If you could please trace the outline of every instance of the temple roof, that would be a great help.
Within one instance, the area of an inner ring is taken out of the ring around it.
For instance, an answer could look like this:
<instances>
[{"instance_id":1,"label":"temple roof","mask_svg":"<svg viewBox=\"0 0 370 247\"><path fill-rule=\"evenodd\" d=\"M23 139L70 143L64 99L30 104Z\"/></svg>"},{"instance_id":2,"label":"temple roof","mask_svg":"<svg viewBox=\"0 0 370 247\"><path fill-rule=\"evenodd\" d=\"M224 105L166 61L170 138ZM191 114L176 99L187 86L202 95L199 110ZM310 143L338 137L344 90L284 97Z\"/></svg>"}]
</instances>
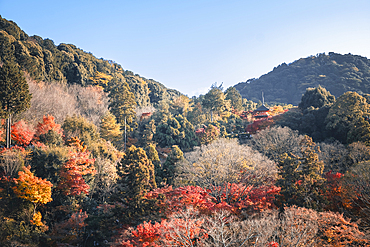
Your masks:
<instances>
[{"instance_id":1,"label":"temple roof","mask_svg":"<svg viewBox=\"0 0 370 247\"><path fill-rule=\"evenodd\" d=\"M253 111L256 112L264 112L269 111L269 107L268 109L264 104L255 110Z\"/></svg>"}]
</instances>

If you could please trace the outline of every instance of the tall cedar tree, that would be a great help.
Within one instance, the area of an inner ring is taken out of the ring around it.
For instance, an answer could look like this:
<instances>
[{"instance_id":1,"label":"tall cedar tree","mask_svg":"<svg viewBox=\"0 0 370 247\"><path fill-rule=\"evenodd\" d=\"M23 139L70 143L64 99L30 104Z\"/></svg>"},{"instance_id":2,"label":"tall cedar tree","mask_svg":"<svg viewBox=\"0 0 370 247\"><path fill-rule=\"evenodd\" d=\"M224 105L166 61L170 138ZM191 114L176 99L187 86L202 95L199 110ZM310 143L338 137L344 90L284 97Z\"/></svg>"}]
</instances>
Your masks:
<instances>
[{"instance_id":1,"label":"tall cedar tree","mask_svg":"<svg viewBox=\"0 0 370 247\"><path fill-rule=\"evenodd\" d=\"M163 182L172 185L174 181L173 181L175 177L175 167L176 163L184 159L183 153L180 148L176 145L173 145L171 151L167 157L167 158L161 170L160 176L161 176Z\"/></svg>"},{"instance_id":2,"label":"tall cedar tree","mask_svg":"<svg viewBox=\"0 0 370 247\"><path fill-rule=\"evenodd\" d=\"M155 182L154 167L152 163L142 148L137 148L133 145L126 150L126 154L125 156L118 165L118 172L119 178L117 182L118 187L117 194L111 198L120 202L117 205L117 211L123 211L117 215L122 218L119 220L129 224L135 221L139 221L142 216L149 214L151 210L151 206L144 198L145 194L149 191L157 187ZM121 203L123 203L124 207L120 208Z\"/></svg>"},{"instance_id":3,"label":"tall cedar tree","mask_svg":"<svg viewBox=\"0 0 370 247\"><path fill-rule=\"evenodd\" d=\"M7 118L7 148L11 147L10 146L11 120L11 114L17 114L24 111L30 107L31 93L30 95L28 85L22 73L15 63L11 62L5 62L0 68L0 114L3 118Z\"/></svg>"},{"instance_id":4,"label":"tall cedar tree","mask_svg":"<svg viewBox=\"0 0 370 247\"><path fill-rule=\"evenodd\" d=\"M116 116L117 122L121 124L122 128L126 127L125 126L125 120L126 118L126 123L128 127L126 131L131 131L136 125L134 121L136 116L135 110L134 110L136 106L135 97L126 81L120 82L115 78L109 83L110 90L109 97L109 103L110 101L109 107L110 111Z\"/></svg>"},{"instance_id":5,"label":"tall cedar tree","mask_svg":"<svg viewBox=\"0 0 370 247\"><path fill-rule=\"evenodd\" d=\"M241 111L243 108L243 101L242 97L239 92L234 88L236 87L229 87L225 92L226 98L224 99L229 100L230 100L231 106L237 111Z\"/></svg>"},{"instance_id":6,"label":"tall cedar tree","mask_svg":"<svg viewBox=\"0 0 370 247\"><path fill-rule=\"evenodd\" d=\"M159 176L160 173L162 168L160 159L157 151L154 144L149 144L146 148L145 150L149 160L151 161L154 167L156 184L160 184L161 180Z\"/></svg>"},{"instance_id":7,"label":"tall cedar tree","mask_svg":"<svg viewBox=\"0 0 370 247\"><path fill-rule=\"evenodd\" d=\"M217 87L213 87L204 97L203 101L202 102L203 107L210 110L211 114L211 122L213 122L213 113L215 113L223 111L226 107L225 96L221 89Z\"/></svg>"},{"instance_id":8,"label":"tall cedar tree","mask_svg":"<svg viewBox=\"0 0 370 247\"><path fill-rule=\"evenodd\" d=\"M317 152L321 152L319 148L315 148L316 144L313 142L311 137L305 136L300 143L302 157L292 154L288 155L286 153L282 155L278 165L280 169L279 173L280 177L276 184L276 185L281 187L281 207L284 203L287 206L296 205L301 207L312 208L320 211L325 204L324 193L324 185L326 180L323 176L324 162L319 161Z\"/></svg>"}]
</instances>

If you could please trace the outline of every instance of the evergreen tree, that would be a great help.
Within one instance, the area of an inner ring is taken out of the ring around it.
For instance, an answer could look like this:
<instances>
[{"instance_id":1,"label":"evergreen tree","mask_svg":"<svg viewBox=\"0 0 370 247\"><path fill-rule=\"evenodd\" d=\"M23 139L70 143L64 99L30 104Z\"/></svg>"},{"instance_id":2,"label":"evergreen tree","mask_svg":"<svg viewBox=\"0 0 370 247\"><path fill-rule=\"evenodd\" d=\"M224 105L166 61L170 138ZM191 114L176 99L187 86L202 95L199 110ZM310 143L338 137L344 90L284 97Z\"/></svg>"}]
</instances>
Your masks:
<instances>
[{"instance_id":1,"label":"evergreen tree","mask_svg":"<svg viewBox=\"0 0 370 247\"><path fill-rule=\"evenodd\" d=\"M126 81L119 82L115 77L109 84L110 91L109 95L110 101L109 107L110 111L114 114L117 119L117 122L121 124L122 128L128 127L125 129L129 132L133 130L136 126L135 119L136 115L135 110L136 104L134 94L132 93L130 88Z\"/></svg>"},{"instance_id":2,"label":"evergreen tree","mask_svg":"<svg viewBox=\"0 0 370 247\"><path fill-rule=\"evenodd\" d=\"M330 105L334 103L335 101L335 96L334 96L328 91L324 88L319 85L318 87L314 88L307 88L305 93L302 97L301 101L299 104L299 108L303 109L302 110L306 109L310 107L319 108L323 107L325 105Z\"/></svg>"},{"instance_id":3,"label":"evergreen tree","mask_svg":"<svg viewBox=\"0 0 370 247\"><path fill-rule=\"evenodd\" d=\"M180 148L176 145L173 145L171 151L167 157L166 161L163 165L160 175L162 181L167 184L172 185L173 185L175 172L176 163L184 159L183 153Z\"/></svg>"},{"instance_id":4,"label":"evergreen tree","mask_svg":"<svg viewBox=\"0 0 370 247\"><path fill-rule=\"evenodd\" d=\"M300 143L301 149L301 156L286 153L282 155L278 165L280 170L279 172L280 178L277 182L276 185L281 187L281 196L280 198L281 206L287 206L296 205L300 207L312 208L320 211L326 202L323 196L325 178L323 178L324 163L319 160L317 152L321 152L319 148L315 148L316 144L312 140L312 138L305 136Z\"/></svg>"},{"instance_id":5,"label":"evergreen tree","mask_svg":"<svg viewBox=\"0 0 370 247\"><path fill-rule=\"evenodd\" d=\"M121 161L118 166L118 174L120 178L118 182L120 186L120 193L125 199L126 202L139 203L142 199L145 193L150 190L156 188L156 184L154 174L154 167L151 161L146 154L146 152L141 148L137 148L133 145L127 149L125 156Z\"/></svg>"},{"instance_id":6,"label":"evergreen tree","mask_svg":"<svg viewBox=\"0 0 370 247\"><path fill-rule=\"evenodd\" d=\"M117 216L126 223L129 223L135 221L139 221L142 216L149 214L152 208L152 203L144 198L144 196L148 191L156 188L157 186L155 181L154 166L142 148L137 148L133 145L126 150L125 156L118 165L118 172L119 178L117 182L118 188L117 193L111 198L125 205L121 208L117 206Z\"/></svg>"},{"instance_id":7,"label":"evergreen tree","mask_svg":"<svg viewBox=\"0 0 370 247\"><path fill-rule=\"evenodd\" d=\"M210 110L211 114L211 122L213 122L213 113L218 113L226 109L225 95L219 87L212 87L212 89L205 95L203 100L202 103L203 107Z\"/></svg>"},{"instance_id":8,"label":"evergreen tree","mask_svg":"<svg viewBox=\"0 0 370 247\"><path fill-rule=\"evenodd\" d=\"M180 115L173 117L171 115L167 117L167 121L161 124L156 128L156 132L153 137L153 140L157 142L160 147L170 147L173 145L178 145L181 149L186 150L191 150L197 143L193 125L184 117Z\"/></svg>"},{"instance_id":9,"label":"evergreen tree","mask_svg":"<svg viewBox=\"0 0 370 247\"><path fill-rule=\"evenodd\" d=\"M0 68L0 114L3 118L7 118L7 133L6 137L7 143L7 148L9 148L11 144L10 134L11 132L10 125L11 127L11 117L13 114L17 114L25 110L30 107L31 94L29 92L28 85L26 81L21 72L15 63L11 62L5 62Z\"/></svg>"},{"instance_id":10,"label":"evergreen tree","mask_svg":"<svg viewBox=\"0 0 370 247\"><path fill-rule=\"evenodd\" d=\"M145 150L149 160L151 161L154 166L155 176L156 184L160 184L159 174L160 174L162 168L161 165L160 159L157 151L154 145L153 144L149 144L146 148Z\"/></svg>"},{"instance_id":11,"label":"evergreen tree","mask_svg":"<svg viewBox=\"0 0 370 247\"><path fill-rule=\"evenodd\" d=\"M156 131L155 119L151 119L150 121L145 121L140 122L139 126L136 132L136 136L137 135L139 140L139 144L142 146L153 144L153 137Z\"/></svg>"},{"instance_id":12,"label":"evergreen tree","mask_svg":"<svg viewBox=\"0 0 370 247\"><path fill-rule=\"evenodd\" d=\"M369 143L370 141L370 126L368 122L370 115L370 106L367 102L366 98L361 96L357 93L353 92L347 92L339 97L335 103L331 107L327 116L325 120L326 125L326 129L332 133L332 136L343 143L350 143L356 141L363 141Z\"/></svg>"},{"instance_id":13,"label":"evergreen tree","mask_svg":"<svg viewBox=\"0 0 370 247\"><path fill-rule=\"evenodd\" d=\"M234 88L236 87L229 87L225 92L226 97L225 98L226 100L230 100L231 105L235 110L240 111L243 109L243 102L242 97L239 92Z\"/></svg>"}]
</instances>

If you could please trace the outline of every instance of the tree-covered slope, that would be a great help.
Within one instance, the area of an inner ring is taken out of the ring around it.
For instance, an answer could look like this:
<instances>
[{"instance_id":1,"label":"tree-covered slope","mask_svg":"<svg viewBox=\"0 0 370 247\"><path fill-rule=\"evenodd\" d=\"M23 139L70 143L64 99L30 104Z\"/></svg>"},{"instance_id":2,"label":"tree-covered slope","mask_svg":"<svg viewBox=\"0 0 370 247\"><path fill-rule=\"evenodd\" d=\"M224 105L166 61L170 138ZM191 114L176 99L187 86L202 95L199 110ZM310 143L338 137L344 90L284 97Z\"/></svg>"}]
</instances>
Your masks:
<instances>
[{"instance_id":1,"label":"tree-covered slope","mask_svg":"<svg viewBox=\"0 0 370 247\"><path fill-rule=\"evenodd\" d=\"M322 85L335 96L338 97L347 91L353 91L361 94L366 93L370 93L370 60L365 57L349 54L343 55L331 52L326 55L325 53L300 59L290 64L284 63L275 68L270 72L257 79L253 79L234 85L244 98L255 101L261 100L261 92L264 91L265 102L272 102L287 103L297 105L300 101L302 96L305 92L306 88Z\"/></svg>"},{"instance_id":2,"label":"tree-covered slope","mask_svg":"<svg viewBox=\"0 0 370 247\"><path fill-rule=\"evenodd\" d=\"M124 69L118 64L112 61L97 58L92 54L84 51L71 44L63 44L55 45L53 41L49 39L44 39L38 36L29 36L18 27L16 23L6 20L0 16L0 62L13 60L20 65L23 70L27 71L33 80L72 84L89 85L99 85L106 88L108 81L115 77L120 81L127 81L135 96L138 106L145 106L151 103L155 104L159 101L165 98L172 98L181 94L176 90L168 89L162 84L153 80L144 78L130 71Z\"/></svg>"}]
</instances>

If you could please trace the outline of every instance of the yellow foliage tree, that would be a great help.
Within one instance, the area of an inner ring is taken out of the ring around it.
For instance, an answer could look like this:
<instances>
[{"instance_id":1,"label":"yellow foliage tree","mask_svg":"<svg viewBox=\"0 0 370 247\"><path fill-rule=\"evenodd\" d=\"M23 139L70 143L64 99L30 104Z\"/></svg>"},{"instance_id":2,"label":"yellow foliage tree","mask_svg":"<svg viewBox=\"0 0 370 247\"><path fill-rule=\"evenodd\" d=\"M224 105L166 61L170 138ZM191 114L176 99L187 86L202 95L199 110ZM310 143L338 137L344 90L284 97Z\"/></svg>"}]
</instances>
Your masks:
<instances>
[{"instance_id":1,"label":"yellow foliage tree","mask_svg":"<svg viewBox=\"0 0 370 247\"><path fill-rule=\"evenodd\" d=\"M45 204L52 201L51 194L51 188L53 184L45 179L40 178L35 176L30 170L31 166L26 166L28 167L23 167L23 171L18 172L19 177L13 181L17 185L13 187L14 193L19 197L31 202L34 204L34 211L32 223L38 226L44 225L41 222L41 212L36 212L36 208L38 204Z\"/></svg>"},{"instance_id":2,"label":"yellow foliage tree","mask_svg":"<svg viewBox=\"0 0 370 247\"><path fill-rule=\"evenodd\" d=\"M101 122L100 129L100 133L101 137L108 141L111 141L112 143L116 143L123 139L122 135L122 131L120 129L121 127L119 123L117 123L116 117L110 112L108 111L106 115L103 118Z\"/></svg>"}]
</instances>

